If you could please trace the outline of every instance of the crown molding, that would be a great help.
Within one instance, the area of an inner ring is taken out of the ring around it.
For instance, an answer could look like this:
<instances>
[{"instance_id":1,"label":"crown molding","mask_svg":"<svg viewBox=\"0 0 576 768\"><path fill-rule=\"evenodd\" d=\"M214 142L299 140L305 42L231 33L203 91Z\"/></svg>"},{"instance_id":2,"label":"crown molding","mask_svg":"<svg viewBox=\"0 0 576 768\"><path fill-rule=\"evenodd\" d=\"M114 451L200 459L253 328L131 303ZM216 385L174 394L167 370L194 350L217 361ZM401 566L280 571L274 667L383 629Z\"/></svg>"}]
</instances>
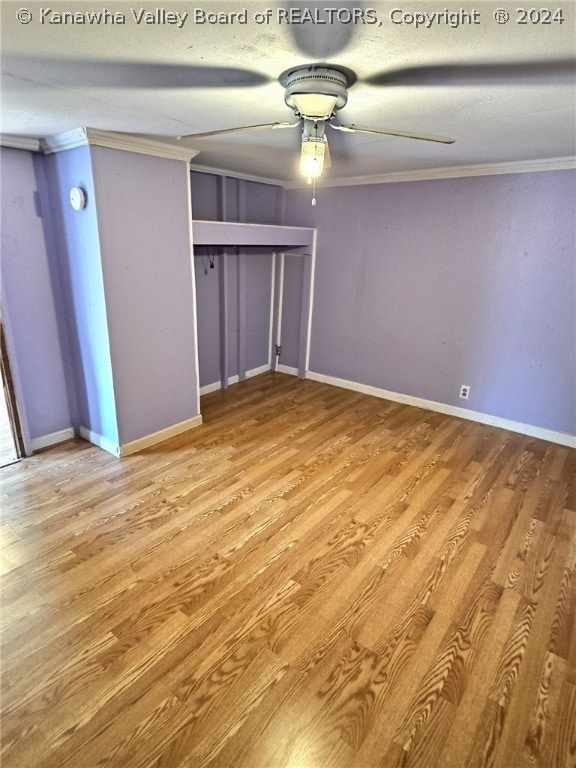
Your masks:
<instances>
[{"instance_id":1,"label":"crown molding","mask_svg":"<svg viewBox=\"0 0 576 768\"><path fill-rule=\"evenodd\" d=\"M41 152L41 146L40 139L14 135L10 134L0 134L0 146L8 148L18 149L36 152Z\"/></svg>"},{"instance_id":2,"label":"crown molding","mask_svg":"<svg viewBox=\"0 0 576 768\"><path fill-rule=\"evenodd\" d=\"M171 144L152 139L131 134L106 131L84 127L40 139L40 146L45 155L88 145L104 147L171 159L189 161L198 154L197 150Z\"/></svg>"},{"instance_id":3,"label":"crown molding","mask_svg":"<svg viewBox=\"0 0 576 768\"><path fill-rule=\"evenodd\" d=\"M514 161L491 164L482 164L466 166L457 166L365 176L332 179L326 178L322 179L322 188L335 187L390 183L472 177L491 175L500 175L576 169L576 157L562 157L523 161ZM308 188L305 183L298 180L297 182L284 183L283 186L288 189Z\"/></svg>"},{"instance_id":4,"label":"crown molding","mask_svg":"<svg viewBox=\"0 0 576 768\"><path fill-rule=\"evenodd\" d=\"M197 150L127 133L105 131L84 127L40 139L9 134L0 134L0 146L49 154L88 145L101 146L171 159L190 161L199 154ZM576 170L576 156L532 160L445 167L332 179L326 177L322 179L322 188L458 178L567 170ZM303 178L292 181L246 173L192 163L190 169L196 172L228 177L278 186L288 189L309 188Z\"/></svg>"}]
</instances>

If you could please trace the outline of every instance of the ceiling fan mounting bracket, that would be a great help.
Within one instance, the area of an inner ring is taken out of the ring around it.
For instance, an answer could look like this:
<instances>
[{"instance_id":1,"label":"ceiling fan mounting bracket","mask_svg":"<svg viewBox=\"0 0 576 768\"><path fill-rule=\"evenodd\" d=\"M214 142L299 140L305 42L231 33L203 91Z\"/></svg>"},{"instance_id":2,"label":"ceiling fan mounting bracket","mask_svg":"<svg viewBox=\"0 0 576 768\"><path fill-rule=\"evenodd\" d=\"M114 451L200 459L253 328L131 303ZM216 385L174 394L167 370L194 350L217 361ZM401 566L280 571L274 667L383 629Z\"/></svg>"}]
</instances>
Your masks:
<instances>
[{"instance_id":1,"label":"ceiling fan mounting bracket","mask_svg":"<svg viewBox=\"0 0 576 768\"><path fill-rule=\"evenodd\" d=\"M347 68L330 65L321 65L317 64L288 69L280 75L279 81L285 88L285 102L298 115L311 119L327 120L346 105L348 97L348 89L356 80L355 74ZM307 101L315 106L314 114L307 114L302 108L302 103Z\"/></svg>"}]
</instances>

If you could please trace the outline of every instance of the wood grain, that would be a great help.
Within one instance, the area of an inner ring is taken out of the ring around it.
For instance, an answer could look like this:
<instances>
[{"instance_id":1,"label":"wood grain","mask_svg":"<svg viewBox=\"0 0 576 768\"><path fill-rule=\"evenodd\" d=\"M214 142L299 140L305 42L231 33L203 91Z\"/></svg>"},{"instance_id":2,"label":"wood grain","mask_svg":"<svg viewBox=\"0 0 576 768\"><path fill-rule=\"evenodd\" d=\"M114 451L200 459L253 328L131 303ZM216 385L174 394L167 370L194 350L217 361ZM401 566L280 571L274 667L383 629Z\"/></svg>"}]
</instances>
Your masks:
<instances>
[{"instance_id":1,"label":"wood grain","mask_svg":"<svg viewBox=\"0 0 576 768\"><path fill-rule=\"evenodd\" d=\"M576 463L574 450L505 431L271 372L202 398L203 426L120 461L77 439L2 469L2 768L380 768L418 766L429 768L576 768Z\"/></svg>"}]
</instances>

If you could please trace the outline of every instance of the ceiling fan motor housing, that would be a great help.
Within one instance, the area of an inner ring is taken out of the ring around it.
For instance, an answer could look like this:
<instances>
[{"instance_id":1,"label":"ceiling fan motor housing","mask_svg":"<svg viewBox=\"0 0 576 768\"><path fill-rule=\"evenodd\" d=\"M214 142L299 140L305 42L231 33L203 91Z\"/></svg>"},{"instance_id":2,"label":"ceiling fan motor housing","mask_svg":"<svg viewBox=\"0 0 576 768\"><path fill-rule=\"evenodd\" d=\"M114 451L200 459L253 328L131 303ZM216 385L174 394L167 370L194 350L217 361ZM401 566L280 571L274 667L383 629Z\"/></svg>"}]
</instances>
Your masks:
<instances>
[{"instance_id":1,"label":"ceiling fan motor housing","mask_svg":"<svg viewBox=\"0 0 576 768\"><path fill-rule=\"evenodd\" d=\"M287 70L280 76L279 81L285 88L285 102L296 114L308 119L327 120L338 110L346 105L348 97L348 88L355 80L354 73L344 68L313 65Z\"/></svg>"}]
</instances>

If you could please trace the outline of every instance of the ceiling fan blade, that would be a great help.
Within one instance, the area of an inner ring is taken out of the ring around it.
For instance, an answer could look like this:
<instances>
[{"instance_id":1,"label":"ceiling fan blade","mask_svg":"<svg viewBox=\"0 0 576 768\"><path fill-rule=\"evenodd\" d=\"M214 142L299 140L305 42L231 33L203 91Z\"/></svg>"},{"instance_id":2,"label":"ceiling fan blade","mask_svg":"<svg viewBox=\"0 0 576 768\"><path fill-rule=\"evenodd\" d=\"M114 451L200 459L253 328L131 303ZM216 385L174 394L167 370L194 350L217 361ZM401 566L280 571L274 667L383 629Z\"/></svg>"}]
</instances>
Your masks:
<instances>
[{"instance_id":1,"label":"ceiling fan blade","mask_svg":"<svg viewBox=\"0 0 576 768\"><path fill-rule=\"evenodd\" d=\"M556 85L566 82L573 82L576 75L576 58L564 58L555 60L482 63L470 63L408 67L391 71L376 73L365 80L368 84L380 86L443 86L448 87L516 85L530 84L541 85Z\"/></svg>"},{"instance_id":2,"label":"ceiling fan blade","mask_svg":"<svg viewBox=\"0 0 576 768\"><path fill-rule=\"evenodd\" d=\"M279 129L296 127L300 125L300 121L292 123L284 122L277 122L260 124L224 129L215 130L206 132L184 135L178 137L178 139L190 138L195 139L199 139L229 134L253 131L267 129Z\"/></svg>"},{"instance_id":3,"label":"ceiling fan blade","mask_svg":"<svg viewBox=\"0 0 576 768\"><path fill-rule=\"evenodd\" d=\"M71 87L92 87L144 89L163 88L167 89L220 88L245 87L260 85L270 82L270 78L258 72L245 69L175 63L123 61L104 61L97 59L88 59L72 60L64 58L44 58L3 56L3 72L17 78L33 79Z\"/></svg>"},{"instance_id":4,"label":"ceiling fan blade","mask_svg":"<svg viewBox=\"0 0 576 768\"><path fill-rule=\"evenodd\" d=\"M375 129L357 126L353 124L348 126L334 123L330 121L329 124L334 129L346 132L355 132L371 134L386 135L401 137L418 140L432 142L447 144L452 144L456 141L447 137L435 135L404 131L393 129Z\"/></svg>"}]
</instances>

